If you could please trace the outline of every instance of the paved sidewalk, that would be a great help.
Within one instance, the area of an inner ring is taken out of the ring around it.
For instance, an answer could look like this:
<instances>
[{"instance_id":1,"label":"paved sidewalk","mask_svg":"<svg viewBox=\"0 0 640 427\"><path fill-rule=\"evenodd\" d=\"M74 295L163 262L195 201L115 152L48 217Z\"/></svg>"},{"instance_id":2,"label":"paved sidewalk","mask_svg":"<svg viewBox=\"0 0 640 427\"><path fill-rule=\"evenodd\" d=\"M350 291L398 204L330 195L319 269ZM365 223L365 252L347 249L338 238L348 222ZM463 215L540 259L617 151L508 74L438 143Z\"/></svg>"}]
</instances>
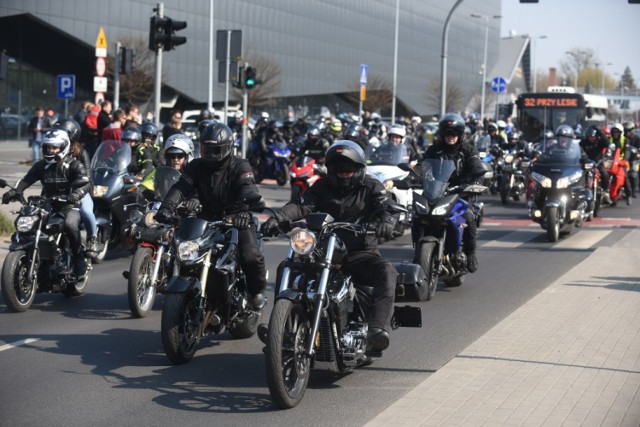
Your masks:
<instances>
[{"instance_id":1,"label":"paved sidewalk","mask_svg":"<svg viewBox=\"0 0 640 427\"><path fill-rule=\"evenodd\" d=\"M640 426L640 244L640 229L633 229L614 247L601 247L543 291L518 309L418 386L372 420L369 426ZM522 286L536 278L523 278Z\"/></svg>"}]
</instances>

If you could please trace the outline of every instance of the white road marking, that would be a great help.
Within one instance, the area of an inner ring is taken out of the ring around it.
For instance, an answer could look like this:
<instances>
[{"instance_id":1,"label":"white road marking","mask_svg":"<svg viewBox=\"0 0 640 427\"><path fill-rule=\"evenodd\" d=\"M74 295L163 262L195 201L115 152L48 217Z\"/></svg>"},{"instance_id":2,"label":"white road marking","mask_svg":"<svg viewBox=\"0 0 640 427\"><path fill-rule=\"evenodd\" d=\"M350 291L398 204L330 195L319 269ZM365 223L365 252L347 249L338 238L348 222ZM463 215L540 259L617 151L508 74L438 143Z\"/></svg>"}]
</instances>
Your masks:
<instances>
[{"instance_id":1,"label":"white road marking","mask_svg":"<svg viewBox=\"0 0 640 427\"><path fill-rule=\"evenodd\" d=\"M588 249L592 247L612 232L612 230L581 230L577 233L573 233L554 246L554 248L573 249Z\"/></svg>"},{"instance_id":2,"label":"white road marking","mask_svg":"<svg viewBox=\"0 0 640 427\"><path fill-rule=\"evenodd\" d=\"M511 232L506 234L500 238L495 240L489 241L481 245L481 247L508 248L515 248L535 238L540 234L538 231L528 230L523 230L521 231L517 231Z\"/></svg>"},{"instance_id":3,"label":"white road marking","mask_svg":"<svg viewBox=\"0 0 640 427\"><path fill-rule=\"evenodd\" d=\"M0 352L14 348L27 344L38 341L41 339L39 338L29 338L21 340L1 346L0 347Z\"/></svg>"}]
</instances>

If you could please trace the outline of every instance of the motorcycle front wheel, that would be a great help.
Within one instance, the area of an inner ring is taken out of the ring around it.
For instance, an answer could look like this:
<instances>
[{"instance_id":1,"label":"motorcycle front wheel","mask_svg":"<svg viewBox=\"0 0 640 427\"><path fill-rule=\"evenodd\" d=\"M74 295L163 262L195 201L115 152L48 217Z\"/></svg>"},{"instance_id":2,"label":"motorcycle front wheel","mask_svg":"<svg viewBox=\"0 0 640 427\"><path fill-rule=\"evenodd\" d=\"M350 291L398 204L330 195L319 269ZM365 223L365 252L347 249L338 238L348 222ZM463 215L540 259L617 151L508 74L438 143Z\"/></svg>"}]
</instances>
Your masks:
<instances>
[{"instance_id":1,"label":"motorcycle front wheel","mask_svg":"<svg viewBox=\"0 0 640 427\"><path fill-rule=\"evenodd\" d=\"M276 181L279 186L284 186L288 182L289 176L289 170L288 166L284 163L280 164L280 169L276 177Z\"/></svg>"},{"instance_id":2,"label":"motorcycle front wheel","mask_svg":"<svg viewBox=\"0 0 640 427\"><path fill-rule=\"evenodd\" d=\"M287 299L280 299L275 302L269 324L266 349L266 359L267 381L272 399L277 406L286 409L295 407L302 399L306 390L310 373L310 360L306 354L305 348L310 332L310 324L302 306Z\"/></svg>"},{"instance_id":3,"label":"motorcycle front wheel","mask_svg":"<svg viewBox=\"0 0 640 427\"><path fill-rule=\"evenodd\" d=\"M508 175L503 175L501 180L500 187L500 192L501 202L504 206L508 204L509 195L510 191L509 184L509 179Z\"/></svg>"},{"instance_id":4,"label":"motorcycle front wheel","mask_svg":"<svg viewBox=\"0 0 640 427\"><path fill-rule=\"evenodd\" d=\"M155 300L156 292L156 288L151 281L153 269L153 249L146 247L138 247L131 262L128 284L128 298L130 310L135 318L142 318L147 316L152 309Z\"/></svg>"},{"instance_id":5,"label":"motorcycle front wheel","mask_svg":"<svg viewBox=\"0 0 640 427\"><path fill-rule=\"evenodd\" d=\"M29 309L33 302L35 297L37 284L36 282L28 283L29 264L27 255L25 251L21 250L19 251L9 252L6 257L3 265L1 281L2 293L4 301L11 312L23 312Z\"/></svg>"},{"instance_id":6,"label":"motorcycle front wheel","mask_svg":"<svg viewBox=\"0 0 640 427\"><path fill-rule=\"evenodd\" d=\"M95 255L92 259L95 264L99 264L103 262L107 253L109 244L109 236L104 236L104 230L98 229L97 234L97 240L103 244L103 249L99 253Z\"/></svg>"},{"instance_id":7,"label":"motorcycle front wheel","mask_svg":"<svg viewBox=\"0 0 640 427\"><path fill-rule=\"evenodd\" d=\"M420 245L419 259L419 263L426 277L426 285L417 287L418 291L416 296L419 301L427 301L432 299L436 292L439 274L436 270L436 263L438 254L435 242L425 242Z\"/></svg>"},{"instance_id":8,"label":"motorcycle front wheel","mask_svg":"<svg viewBox=\"0 0 640 427\"><path fill-rule=\"evenodd\" d=\"M558 207L551 207L547 209L546 222L547 220L547 230L546 228L547 233L548 241L553 243L559 240L559 234L560 227L558 215Z\"/></svg>"},{"instance_id":9,"label":"motorcycle front wheel","mask_svg":"<svg viewBox=\"0 0 640 427\"><path fill-rule=\"evenodd\" d=\"M191 360L195 354L199 340L199 326L197 300L193 295L184 293L178 294L168 294L165 299L162 311L161 324L161 335L163 347L168 358L175 364L183 364Z\"/></svg>"}]
</instances>

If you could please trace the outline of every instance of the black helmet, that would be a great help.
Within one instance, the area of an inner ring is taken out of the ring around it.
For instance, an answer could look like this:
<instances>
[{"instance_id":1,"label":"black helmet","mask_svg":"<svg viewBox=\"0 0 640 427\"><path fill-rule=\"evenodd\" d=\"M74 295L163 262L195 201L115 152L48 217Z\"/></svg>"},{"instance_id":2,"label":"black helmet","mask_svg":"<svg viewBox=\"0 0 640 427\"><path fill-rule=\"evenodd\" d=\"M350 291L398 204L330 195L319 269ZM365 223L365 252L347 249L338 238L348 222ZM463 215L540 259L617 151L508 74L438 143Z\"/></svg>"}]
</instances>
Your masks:
<instances>
[{"instance_id":1,"label":"black helmet","mask_svg":"<svg viewBox=\"0 0 640 427\"><path fill-rule=\"evenodd\" d=\"M585 135L587 137L594 137L598 136L599 132L599 130L596 125L592 125L588 127L586 132Z\"/></svg>"},{"instance_id":2,"label":"black helmet","mask_svg":"<svg viewBox=\"0 0 640 427\"><path fill-rule=\"evenodd\" d=\"M557 137L562 137L575 138L575 133L572 127L568 125L562 125L557 128L555 135Z\"/></svg>"},{"instance_id":3,"label":"black helmet","mask_svg":"<svg viewBox=\"0 0 640 427\"><path fill-rule=\"evenodd\" d=\"M200 135L204 129L204 128L213 123L215 123L218 121L214 119L204 119L206 120L201 120L198 124L198 131Z\"/></svg>"},{"instance_id":4,"label":"black helmet","mask_svg":"<svg viewBox=\"0 0 640 427\"><path fill-rule=\"evenodd\" d=\"M444 140L444 137L448 135L454 135L458 137L458 143L462 140L465 128L465 123L463 118L459 114L451 113L447 113L442 118L439 123L439 132L442 139Z\"/></svg>"},{"instance_id":5,"label":"black helmet","mask_svg":"<svg viewBox=\"0 0 640 427\"><path fill-rule=\"evenodd\" d=\"M328 172L328 177L329 181L334 187L347 188L351 188L362 182L365 174L366 158L364 151L357 143L347 140L339 140L330 146L326 153L325 162ZM342 178L338 178L337 173L345 170L352 170L355 172L353 176L346 179Z\"/></svg>"},{"instance_id":6,"label":"black helmet","mask_svg":"<svg viewBox=\"0 0 640 427\"><path fill-rule=\"evenodd\" d=\"M81 128L77 121L71 118L59 120L53 124L52 129L62 130L66 132L71 142L78 142L80 137L81 132Z\"/></svg>"},{"instance_id":7,"label":"black helmet","mask_svg":"<svg viewBox=\"0 0 640 427\"><path fill-rule=\"evenodd\" d=\"M493 122L489 122L487 125L487 132L492 131L497 131L498 129L498 125Z\"/></svg>"},{"instance_id":8,"label":"black helmet","mask_svg":"<svg viewBox=\"0 0 640 427\"><path fill-rule=\"evenodd\" d=\"M513 132L509 132L507 136L509 142L515 141L515 142L519 141L521 137L521 133L518 131L511 131Z\"/></svg>"},{"instance_id":9,"label":"black helmet","mask_svg":"<svg viewBox=\"0 0 640 427\"><path fill-rule=\"evenodd\" d=\"M128 127L122 131L121 138L122 142L130 142L130 141L134 142L134 147L138 146L142 140L142 135L140 129L133 127Z\"/></svg>"},{"instance_id":10,"label":"black helmet","mask_svg":"<svg viewBox=\"0 0 640 427\"><path fill-rule=\"evenodd\" d=\"M233 133L229 127L222 123L218 122L212 122L205 127L200 134L200 142L201 156L205 162L214 163L220 162L228 158L231 153L233 144Z\"/></svg>"},{"instance_id":11,"label":"black helmet","mask_svg":"<svg viewBox=\"0 0 640 427\"><path fill-rule=\"evenodd\" d=\"M307 138L313 141L315 141L319 139L320 137L320 131L317 126L312 126L307 132Z\"/></svg>"},{"instance_id":12,"label":"black helmet","mask_svg":"<svg viewBox=\"0 0 640 427\"><path fill-rule=\"evenodd\" d=\"M149 140L154 143L158 135L158 129L154 123L150 122L145 122L140 126L140 130L142 138L145 141Z\"/></svg>"},{"instance_id":13,"label":"black helmet","mask_svg":"<svg viewBox=\"0 0 640 427\"><path fill-rule=\"evenodd\" d=\"M363 126L358 123L350 123L345 130L343 135L346 140L350 140L356 142L360 140L362 133L362 127Z\"/></svg>"}]
</instances>

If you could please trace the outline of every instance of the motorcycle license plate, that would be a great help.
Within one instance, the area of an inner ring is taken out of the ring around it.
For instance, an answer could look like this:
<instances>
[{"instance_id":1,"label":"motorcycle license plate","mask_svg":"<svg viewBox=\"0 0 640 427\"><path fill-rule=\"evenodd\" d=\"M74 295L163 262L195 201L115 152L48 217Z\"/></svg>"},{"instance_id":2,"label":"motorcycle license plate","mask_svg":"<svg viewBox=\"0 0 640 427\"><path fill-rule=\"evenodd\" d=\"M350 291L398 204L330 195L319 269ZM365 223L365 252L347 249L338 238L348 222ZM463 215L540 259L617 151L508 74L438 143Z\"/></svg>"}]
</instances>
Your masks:
<instances>
[{"instance_id":1,"label":"motorcycle license plate","mask_svg":"<svg viewBox=\"0 0 640 427\"><path fill-rule=\"evenodd\" d=\"M405 305L406 306L394 306L394 314L392 320L392 325L393 329L400 327L422 327L421 311L421 307Z\"/></svg>"}]
</instances>

